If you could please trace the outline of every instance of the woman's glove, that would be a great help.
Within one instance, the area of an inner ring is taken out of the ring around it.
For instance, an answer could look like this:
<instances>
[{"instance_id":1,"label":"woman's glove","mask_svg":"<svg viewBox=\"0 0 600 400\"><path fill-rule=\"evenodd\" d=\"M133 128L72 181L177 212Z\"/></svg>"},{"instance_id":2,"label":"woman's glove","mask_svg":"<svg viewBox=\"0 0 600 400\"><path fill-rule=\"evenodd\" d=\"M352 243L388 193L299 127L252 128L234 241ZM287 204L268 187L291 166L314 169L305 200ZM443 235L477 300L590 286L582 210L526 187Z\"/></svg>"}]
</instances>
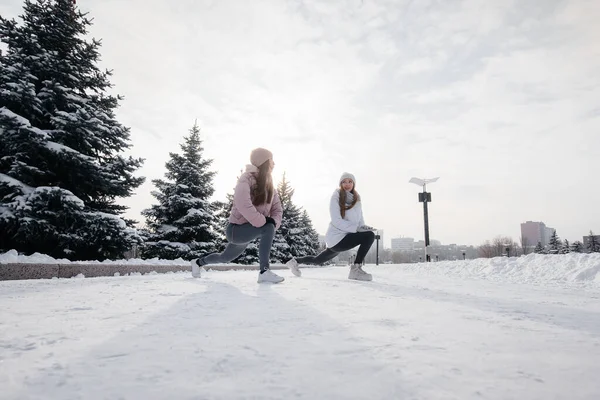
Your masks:
<instances>
[{"instance_id":1,"label":"woman's glove","mask_svg":"<svg viewBox=\"0 0 600 400\"><path fill-rule=\"evenodd\" d=\"M274 219L270 217L266 217L266 219L265 226L270 223L274 225L272 226L276 226L276 223Z\"/></svg>"}]
</instances>

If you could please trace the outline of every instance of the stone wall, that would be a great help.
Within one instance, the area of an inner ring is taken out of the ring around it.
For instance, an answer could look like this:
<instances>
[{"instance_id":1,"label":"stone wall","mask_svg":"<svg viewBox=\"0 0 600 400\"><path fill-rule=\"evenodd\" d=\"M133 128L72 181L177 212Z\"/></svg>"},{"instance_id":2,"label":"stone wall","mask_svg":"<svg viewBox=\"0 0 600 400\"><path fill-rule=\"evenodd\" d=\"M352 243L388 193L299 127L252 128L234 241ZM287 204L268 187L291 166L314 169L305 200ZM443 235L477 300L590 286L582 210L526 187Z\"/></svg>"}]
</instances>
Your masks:
<instances>
[{"instance_id":1,"label":"stone wall","mask_svg":"<svg viewBox=\"0 0 600 400\"><path fill-rule=\"evenodd\" d=\"M48 279L55 278L71 278L81 274L86 277L98 277L115 276L115 274L124 275L135 273L147 274L152 272L161 273L187 271L192 270L188 264L176 265L141 265L119 264L78 264L74 263L66 264L35 264L29 263L23 264L16 263L12 264L0 264L0 280ZM258 270L258 265L223 264L224 265L211 265L208 269L221 271L234 270ZM272 265L270 269L286 269L286 267L281 265Z\"/></svg>"}]
</instances>

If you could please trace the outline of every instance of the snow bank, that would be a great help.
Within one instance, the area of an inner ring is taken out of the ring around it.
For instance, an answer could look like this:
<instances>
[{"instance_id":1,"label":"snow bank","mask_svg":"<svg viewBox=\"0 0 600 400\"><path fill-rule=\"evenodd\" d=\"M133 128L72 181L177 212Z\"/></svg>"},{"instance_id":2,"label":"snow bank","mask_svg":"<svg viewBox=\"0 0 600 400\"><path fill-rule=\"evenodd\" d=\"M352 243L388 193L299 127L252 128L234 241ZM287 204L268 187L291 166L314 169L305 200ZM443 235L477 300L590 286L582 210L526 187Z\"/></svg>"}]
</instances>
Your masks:
<instances>
[{"instance_id":1,"label":"snow bank","mask_svg":"<svg viewBox=\"0 0 600 400\"><path fill-rule=\"evenodd\" d=\"M71 261L67 259L56 259L45 254L35 253L30 256L27 256L18 254L16 250L11 250L0 255L0 264L18 263L25 264L90 264L113 265L151 265L189 265L189 261L184 260L180 258L173 260L165 260L156 258L147 260L131 258L131 259L108 260L102 261Z\"/></svg>"},{"instance_id":2,"label":"snow bank","mask_svg":"<svg viewBox=\"0 0 600 400\"><path fill-rule=\"evenodd\" d=\"M581 253L572 253L561 255L552 255L532 254L520 257L498 257L489 259L483 258L473 260L449 261L444 261L428 263L408 264L402 264L404 271L412 271L419 274L440 275L455 277L475 278L522 283L541 283L548 282L563 283L567 282L576 283L588 282L600 286L600 253L585 254Z\"/></svg>"},{"instance_id":3,"label":"snow bank","mask_svg":"<svg viewBox=\"0 0 600 400\"><path fill-rule=\"evenodd\" d=\"M484 258L472 260L446 261L426 263L387 265L381 265L377 268L392 268L424 275L475 278L520 283L588 283L600 287L600 253L583 254L579 252L561 255L549 255L531 254L526 256L509 258L501 257L488 259ZM95 261L71 261L64 259L55 259L47 255L36 253L30 256L19 255L15 249L0 255L0 264L20 263L25 264L71 264L124 265L173 266L188 265L188 262L180 258L174 260L152 259L147 260L138 259Z\"/></svg>"}]
</instances>

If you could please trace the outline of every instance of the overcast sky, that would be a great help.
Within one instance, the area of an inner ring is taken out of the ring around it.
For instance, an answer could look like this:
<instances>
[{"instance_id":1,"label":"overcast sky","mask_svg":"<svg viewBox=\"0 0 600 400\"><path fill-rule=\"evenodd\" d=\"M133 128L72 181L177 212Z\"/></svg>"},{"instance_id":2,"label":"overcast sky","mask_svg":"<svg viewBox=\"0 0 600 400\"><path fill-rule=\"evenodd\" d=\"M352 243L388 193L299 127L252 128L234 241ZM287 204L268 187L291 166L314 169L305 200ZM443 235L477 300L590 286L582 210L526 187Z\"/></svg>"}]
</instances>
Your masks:
<instances>
[{"instance_id":1,"label":"overcast sky","mask_svg":"<svg viewBox=\"0 0 600 400\"><path fill-rule=\"evenodd\" d=\"M125 96L117 116L132 132L133 154L147 159L140 173L148 180L126 204L132 208L127 216L142 220L139 212L153 203L151 179L163 177L169 151L175 151L197 118L207 157L214 159L216 200L231 192L252 148L262 146L274 151L276 181L285 172L296 192L294 201L307 210L321 235L329 223L328 202L342 172L354 172L367 223L385 230L386 246L391 237L406 236L423 239L423 208L416 195L421 188L408 182L411 177L441 177L431 186L430 235L443 243L478 244L499 234L519 239L521 222L540 219L570 241L579 239L591 229L600 233L600 30L600 2L596 0L383 1L197 0L77 0L78 5L95 20L90 34L103 41L101 66L114 70L114 92ZM3 0L0 9L2 16L15 17L21 13L22 1Z\"/></svg>"}]
</instances>

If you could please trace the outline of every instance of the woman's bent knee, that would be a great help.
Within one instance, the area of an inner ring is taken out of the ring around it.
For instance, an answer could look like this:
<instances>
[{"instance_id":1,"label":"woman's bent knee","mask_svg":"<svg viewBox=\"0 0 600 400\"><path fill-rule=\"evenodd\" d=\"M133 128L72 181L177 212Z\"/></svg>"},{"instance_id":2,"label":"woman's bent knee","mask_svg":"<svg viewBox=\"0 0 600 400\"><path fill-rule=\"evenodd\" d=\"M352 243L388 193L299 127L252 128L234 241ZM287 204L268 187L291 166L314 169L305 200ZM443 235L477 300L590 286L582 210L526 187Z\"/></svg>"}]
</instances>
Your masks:
<instances>
[{"instance_id":1,"label":"woman's bent knee","mask_svg":"<svg viewBox=\"0 0 600 400\"><path fill-rule=\"evenodd\" d=\"M272 223L268 223L262 227L262 230L263 234L274 234L275 232L275 225L271 224Z\"/></svg>"}]
</instances>

